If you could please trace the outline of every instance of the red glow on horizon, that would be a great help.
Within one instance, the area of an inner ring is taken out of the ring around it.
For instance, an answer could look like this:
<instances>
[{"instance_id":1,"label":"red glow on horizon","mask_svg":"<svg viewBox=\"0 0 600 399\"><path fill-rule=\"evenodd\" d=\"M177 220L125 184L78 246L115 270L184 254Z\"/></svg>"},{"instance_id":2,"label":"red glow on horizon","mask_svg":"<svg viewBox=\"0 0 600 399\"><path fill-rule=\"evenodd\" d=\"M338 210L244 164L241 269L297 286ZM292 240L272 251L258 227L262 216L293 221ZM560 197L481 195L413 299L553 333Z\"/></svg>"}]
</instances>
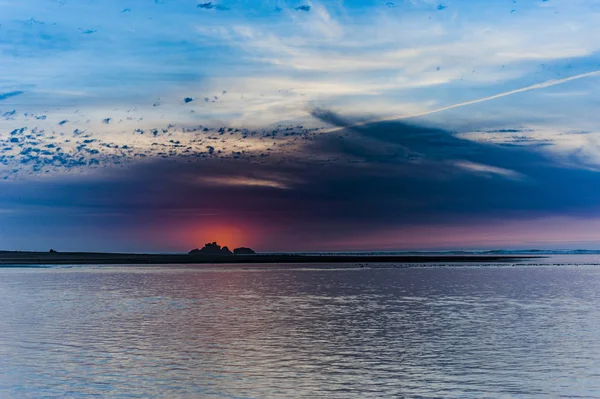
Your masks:
<instances>
[{"instance_id":1,"label":"red glow on horizon","mask_svg":"<svg viewBox=\"0 0 600 399\"><path fill-rule=\"evenodd\" d=\"M250 232L248 228L237 224L223 223L208 223L189 227L188 232L184 241L192 243L192 247L196 247L201 248L205 244L211 242L216 242L222 246L226 246L231 250L240 247L250 247L257 243L255 239L257 235L255 231Z\"/></svg>"},{"instance_id":2,"label":"red glow on horizon","mask_svg":"<svg viewBox=\"0 0 600 399\"><path fill-rule=\"evenodd\" d=\"M258 252L370 251L483 249L548 248L597 248L600 241L600 218L550 217L518 220L514 219L486 219L467 224L427 225L405 226L389 229L362 229L347 225L331 229L321 226L286 224L282 226L274 226L242 218L217 216L186 220L165 221L147 226L136 235L136 242L147 243L142 251L186 252L195 248L202 248L206 243L215 242L232 250L238 247L249 247Z\"/></svg>"},{"instance_id":3,"label":"red glow on horizon","mask_svg":"<svg viewBox=\"0 0 600 399\"><path fill-rule=\"evenodd\" d=\"M263 230L255 227L253 223L237 218L224 218L220 215L215 217L209 216L204 216L200 218L190 218L186 220L172 220L158 219L147 225L138 232L138 241L147 243L150 252L187 252L195 248L201 248L207 243L217 242L221 247L226 246L231 250L241 247L249 247L257 251L264 250L262 240L265 235Z\"/></svg>"}]
</instances>

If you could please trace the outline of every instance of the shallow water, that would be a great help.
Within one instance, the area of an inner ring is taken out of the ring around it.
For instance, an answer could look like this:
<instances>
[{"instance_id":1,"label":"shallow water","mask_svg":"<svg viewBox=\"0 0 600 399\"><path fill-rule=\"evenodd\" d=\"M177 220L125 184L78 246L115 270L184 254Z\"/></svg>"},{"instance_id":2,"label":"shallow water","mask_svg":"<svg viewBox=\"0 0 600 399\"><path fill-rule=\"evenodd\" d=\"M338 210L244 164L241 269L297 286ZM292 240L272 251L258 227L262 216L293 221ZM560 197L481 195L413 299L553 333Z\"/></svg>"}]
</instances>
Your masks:
<instances>
[{"instance_id":1,"label":"shallow water","mask_svg":"<svg viewBox=\"0 0 600 399\"><path fill-rule=\"evenodd\" d=\"M135 398L554 398L559 397L600 398L600 266L574 266L547 266L355 269L285 268L173 267L97 266L39 269L0 269L0 398L100 397Z\"/></svg>"}]
</instances>

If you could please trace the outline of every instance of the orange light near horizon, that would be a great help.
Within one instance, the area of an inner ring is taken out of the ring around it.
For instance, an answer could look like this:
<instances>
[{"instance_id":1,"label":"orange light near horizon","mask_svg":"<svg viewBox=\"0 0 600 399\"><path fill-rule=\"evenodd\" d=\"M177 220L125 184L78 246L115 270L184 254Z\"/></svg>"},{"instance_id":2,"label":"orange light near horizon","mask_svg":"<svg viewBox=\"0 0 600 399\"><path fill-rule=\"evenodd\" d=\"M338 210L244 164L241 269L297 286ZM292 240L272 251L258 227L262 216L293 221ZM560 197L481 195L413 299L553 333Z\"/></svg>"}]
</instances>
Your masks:
<instances>
[{"instance_id":1,"label":"orange light near horizon","mask_svg":"<svg viewBox=\"0 0 600 399\"><path fill-rule=\"evenodd\" d=\"M254 240L251 239L251 234L247 233L247 229L228 224L220 224L216 225L213 224L200 227L192 227L189 237L191 237L196 247L200 248L205 244L211 242L216 242L222 246L227 246L231 251L235 248L252 245Z\"/></svg>"}]
</instances>

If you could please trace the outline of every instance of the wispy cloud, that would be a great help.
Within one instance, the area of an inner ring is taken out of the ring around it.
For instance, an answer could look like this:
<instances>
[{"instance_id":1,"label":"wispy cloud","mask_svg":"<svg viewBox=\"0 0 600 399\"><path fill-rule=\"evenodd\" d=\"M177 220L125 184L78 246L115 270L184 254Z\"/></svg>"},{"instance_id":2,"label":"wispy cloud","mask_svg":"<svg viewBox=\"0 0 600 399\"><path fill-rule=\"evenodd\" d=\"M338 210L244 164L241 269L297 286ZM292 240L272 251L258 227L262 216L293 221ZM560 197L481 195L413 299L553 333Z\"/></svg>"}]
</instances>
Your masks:
<instances>
[{"instance_id":1,"label":"wispy cloud","mask_svg":"<svg viewBox=\"0 0 600 399\"><path fill-rule=\"evenodd\" d=\"M515 180L521 180L525 177L523 175L513 170L468 161L454 161L453 165L461 169L474 173L478 174L491 176L495 175Z\"/></svg>"},{"instance_id":2,"label":"wispy cloud","mask_svg":"<svg viewBox=\"0 0 600 399\"><path fill-rule=\"evenodd\" d=\"M297 11L302 11L309 12L311 10L311 6L309 5L302 5L294 8Z\"/></svg>"},{"instance_id":3,"label":"wispy cloud","mask_svg":"<svg viewBox=\"0 0 600 399\"><path fill-rule=\"evenodd\" d=\"M24 93L23 91L11 91L13 92L0 93L0 101L5 100L12 97L20 95Z\"/></svg>"},{"instance_id":4,"label":"wispy cloud","mask_svg":"<svg viewBox=\"0 0 600 399\"><path fill-rule=\"evenodd\" d=\"M253 187L263 187L281 189L288 189L291 187L286 183L281 181L268 179L260 178L237 176L229 176L225 177L203 177L198 179L203 183L226 186Z\"/></svg>"},{"instance_id":5,"label":"wispy cloud","mask_svg":"<svg viewBox=\"0 0 600 399\"><path fill-rule=\"evenodd\" d=\"M221 11L226 11L230 8L221 4L215 4L211 2L206 2L197 5L198 8L207 9L211 10L212 9L218 10Z\"/></svg>"}]
</instances>

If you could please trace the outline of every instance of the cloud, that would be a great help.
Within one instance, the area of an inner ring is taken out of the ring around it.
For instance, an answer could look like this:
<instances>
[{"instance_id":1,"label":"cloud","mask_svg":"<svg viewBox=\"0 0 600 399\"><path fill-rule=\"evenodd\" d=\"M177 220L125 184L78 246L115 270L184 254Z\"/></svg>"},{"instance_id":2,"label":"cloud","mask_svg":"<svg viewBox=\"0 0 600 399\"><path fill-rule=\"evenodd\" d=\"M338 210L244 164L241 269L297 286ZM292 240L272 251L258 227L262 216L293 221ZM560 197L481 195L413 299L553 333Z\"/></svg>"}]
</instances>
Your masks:
<instances>
[{"instance_id":1,"label":"cloud","mask_svg":"<svg viewBox=\"0 0 600 399\"><path fill-rule=\"evenodd\" d=\"M198 8L209 9L214 9L222 11L230 10L228 9L230 8L220 4L215 4L211 2L205 2L207 3L202 3L197 5Z\"/></svg>"},{"instance_id":2,"label":"cloud","mask_svg":"<svg viewBox=\"0 0 600 399\"><path fill-rule=\"evenodd\" d=\"M231 176L221 177L210 176L206 177L202 177L198 179L199 182L213 185L245 187L262 187L280 189L289 189L290 187L284 182L270 179L239 176Z\"/></svg>"},{"instance_id":3,"label":"cloud","mask_svg":"<svg viewBox=\"0 0 600 399\"><path fill-rule=\"evenodd\" d=\"M20 95L24 93L23 91L11 91L13 92L0 93L0 101L5 100L12 97Z\"/></svg>"},{"instance_id":4,"label":"cloud","mask_svg":"<svg viewBox=\"0 0 600 399\"><path fill-rule=\"evenodd\" d=\"M466 161L456 161L452 163L457 167L471 172L472 172L490 176L495 175L501 176L510 179L519 180L523 179L524 176L519 173L509 169L501 168L488 165L482 164Z\"/></svg>"},{"instance_id":5,"label":"cloud","mask_svg":"<svg viewBox=\"0 0 600 399\"><path fill-rule=\"evenodd\" d=\"M300 11L309 12L311 10L311 6L309 5L302 5L294 8L296 11Z\"/></svg>"},{"instance_id":6,"label":"cloud","mask_svg":"<svg viewBox=\"0 0 600 399\"><path fill-rule=\"evenodd\" d=\"M487 97L511 87L521 87L556 78L558 73L579 73L590 62L599 45L591 39L598 28L582 11L588 7L581 3L560 3L560 13L527 5L519 16L502 15L499 5L489 5L480 19L471 18L481 7L475 2L455 7L454 23L446 18L447 13L436 13L430 20L432 3L410 2L398 3L393 11L384 13L380 6L312 4L310 19L294 12L286 12L273 19L271 7L249 5L242 13L255 13L255 20L236 13L213 14L209 13L189 14L189 5L167 3L127 14L128 24L122 24L106 9L94 6L87 14L69 6L46 5L44 24L30 24L6 22L9 33L0 40L9 50L3 64L4 74L14 88L35 83L36 98L23 97L23 112L39 113L55 104L61 108L61 118L70 120L78 129L99 127L102 116L78 120L71 112L84 108L89 113L106 114L116 108L137 109L137 118L119 123L133 130L161 117L167 124L175 122L257 126L291 122L309 124L310 119L306 110L315 106L332 107L347 113L368 106L374 120L397 115L393 107L417 113L459 102L464 98ZM210 99L224 88L229 88L229 96L193 109L178 110L168 103L179 104L184 97ZM102 42L78 34L78 24L102 30ZM36 3L21 6L25 15L33 15ZM161 104L160 113L144 105ZM216 8L219 4L208 2L197 5ZM494 112L504 112L505 107L496 104ZM83 98L77 100L67 93L80 93ZM536 25L537 36L525 27ZM573 64L574 70L566 70L567 63ZM163 55L160 61L155 60L157 52ZM460 98L445 93L461 93Z\"/></svg>"}]
</instances>

